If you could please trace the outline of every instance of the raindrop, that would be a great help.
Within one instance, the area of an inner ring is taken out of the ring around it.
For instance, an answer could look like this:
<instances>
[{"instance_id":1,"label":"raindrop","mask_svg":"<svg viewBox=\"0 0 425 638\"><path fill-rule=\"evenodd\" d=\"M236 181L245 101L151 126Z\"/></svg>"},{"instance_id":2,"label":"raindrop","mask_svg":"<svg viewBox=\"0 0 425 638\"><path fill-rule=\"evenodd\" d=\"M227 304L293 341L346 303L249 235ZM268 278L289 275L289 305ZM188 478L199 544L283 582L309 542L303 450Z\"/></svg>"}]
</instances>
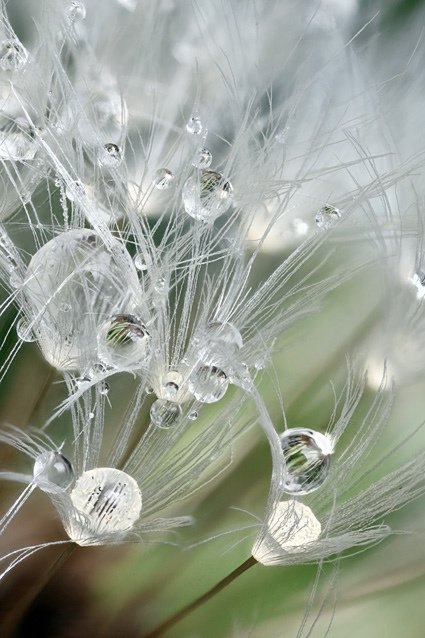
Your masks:
<instances>
[{"instance_id":1,"label":"raindrop","mask_svg":"<svg viewBox=\"0 0 425 638\"><path fill-rule=\"evenodd\" d=\"M198 116L191 116L188 121L186 125L186 131L192 135L201 135L203 131L203 126L201 120Z\"/></svg>"},{"instance_id":2,"label":"raindrop","mask_svg":"<svg viewBox=\"0 0 425 638\"><path fill-rule=\"evenodd\" d=\"M2 42L0 46L0 68L6 71L16 71L22 69L28 61L29 54L23 45L16 39L9 39Z\"/></svg>"},{"instance_id":3,"label":"raindrop","mask_svg":"<svg viewBox=\"0 0 425 638\"><path fill-rule=\"evenodd\" d=\"M166 399L158 399L151 405L150 412L150 417L153 424L159 428L166 429L172 426L179 418L182 412L181 406L177 403Z\"/></svg>"},{"instance_id":4,"label":"raindrop","mask_svg":"<svg viewBox=\"0 0 425 638\"><path fill-rule=\"evenodd\" d=\"M293 428L285 431L280 438L286 470L282 490L289 494L304 495L312 492L321 487L328 475L330 467L330 457L333 452L332 442L328 436L307 428Z\"/></svg>"},{"instance_id":5,"label":"raindrop","mask_svg":"<svg viewBox=\"0 0 425 638\"><path fill-rule=\"evenodd\" d=\"M26 313L30 320L37 317L37 322L33 329L45 359L56 368L71 370L89 370L98 360L96 339L100 325L114 312L115 308L125 304L126 308L133 309L139 300L139 279L131 257L123 246L111 237L107 246L95 231L88 229L74 229L58 235L44 245L32 258L28 267L22 289L28 307ZM63 312L64 305L70 307L71 311Z\"/></svg>"},{"instance_id":6,"label":"raindrop","mask_svg":"<svg viewBox=\"0 0 425 638\"><path fill-rule=\"evenodd\" d=\"M122 154L119 146L113 143L106 143L102 148L101 152L98 159L100 166L109 168L113 168L119 166L122 161Z\"/></svg>"},{"instance_id":7,"label":"raindrop","mask_svg":"<svg viewBox=\"0 0 425 638\"><path fill-rule=\"evenodd\" d=\"M35 337L29 323L26 318L22 317L18 321L16 325L16 331L19 338L20 339L25 342L31 342L35 341Z\"/></svg>"},{"instance_id":8,"label":"raindrop","mask_svg":"<svg viewBox=\"0 0 425 638\"><path fill-rule=\"evenodd\" d=\"M226 392L229 384L229 379L225 372L216 366L199 365L192 373L189 379L189 390L195 397L199 401L203 403L212 403L220 400Z\"/></svg>"},{"instance_id":9,"label":"raindrop","mask_svg":"<svg viewBox=\"0 0 425 638\"><path fill-rule=\"evenodd\" d=\"M142 496L137 482L129 475L115 468L94 468L83 473L78 479L70 495L74 509L83 514L84 518L76 516L70 518L67 531L71 539L81 545L87 545L98 544L103 536L120 534L131 529L139 518L142 506Z\"/></svg>"},{"instance_id":10,"label":"raindrop","mask_svg":"<svg viewBox=\"0 0 425 638\"><path fill-rule=\"evenodd\" d=\"M137 317L127 314L116 314L107 320L101 327L98 334L98 351L99 359L106 365L121 369L129 369L140 368L146 365L150 350L150 335L143 323Z\"/></svg>"},{"instance_id":11,"label":"raindrop","mask_svg":"<svg viewBox=\"0 0 425 638\"><path fill-rule=\"evenodd\" d=\"M173 174L169 169L165 168L161 168L156 171L153 182L155 187L159 190L165 190L170 188L175 178Z\"/></svg>"},{"instance_id":12,"label":"raindrop","mask_svg":"<svg viewBox=\"0 0 425 638\"><path fill-rule=\"evenodd\" d=\"M48 493L59 493L65 490L73 482L74 475L71 463L61 453L50 451L38 455L34 463L33 474L34 481L41 490Z\"/></svg>"},{"instance_id":13,"label":"raindrop","mask_svg":"<svg viewBox=\"0 0 425 638\"><path fill-rule=\"evenodd\" d=\"M211 170L202 170L201 175L195 175L188 178L183 187L182 196L183 203L186 213L195 219L203 221L213 221L228 210L232 202L233 196L233 188L230 182L219 173Z\"/></svg>"},{"instance_id":14,"label":"raindrop","mask_svg":"<svg viewBox=\"0 0 425 638\"><path fill-rule=\"evenodd\" d=\"M227 352L232 351L232 353L242 348L243 344L242 336L233 324L226 322L213 321L207 325L207 339L210 340L223 347Z\"/></svg>"},{"instance_id":15,"label":"raindrop","mask_svg":"<svg viewBox=\"0 0 425 638\"><path fill-rule=\"evenodd\" d=\"M26 119L19 117L14 118L3 112L0 115L0 159L21 161L34 159L37 148L37 141L34 128L28 123Z\"/></svg>"},{"instance_id":16,"label":"raindrop","mask_svg":"<svg viewBox=\"0 0 425 638\"><path fill-rule=\"evenodd\" d=\"M194 410L193 410L188 414L188 418L193 421L197 420L198 416L198 411Z\"/></svg>"},{"instance_id":17,"label":"raindrop","mask_svg":"<svg viewBox=\"0 0 425 638\"><path fill-rule=\"evenodd\" d=\"M206 169L210 167L212 162L212 155L208 148L203 147L198 150L194 159L192 165L200 169Z\"/></svg>"},{"instance_id":18,"label":"raindrop","mask_svg":"<svg viewBox=\"0 0 425 638\"><path fill-rule=\"evenodd\" d=\"M139 253L135 255L134 260L134 264L137 270L142 271L142 272L148 270L148 266L145 261L143 255Z\"/></svg>"},{"instance_id":19,"label":"raindrop","mask_svg":"<svg viewBox=\"0 0 425 638\"><path fill-rule=\"evenodd\" d=\"M339 209L331 205L327 204L321 208L316 214L315 219L317 226L322 229L327 230L334 226L341 217L341 213Z\"/></svg>"}]
</instances>

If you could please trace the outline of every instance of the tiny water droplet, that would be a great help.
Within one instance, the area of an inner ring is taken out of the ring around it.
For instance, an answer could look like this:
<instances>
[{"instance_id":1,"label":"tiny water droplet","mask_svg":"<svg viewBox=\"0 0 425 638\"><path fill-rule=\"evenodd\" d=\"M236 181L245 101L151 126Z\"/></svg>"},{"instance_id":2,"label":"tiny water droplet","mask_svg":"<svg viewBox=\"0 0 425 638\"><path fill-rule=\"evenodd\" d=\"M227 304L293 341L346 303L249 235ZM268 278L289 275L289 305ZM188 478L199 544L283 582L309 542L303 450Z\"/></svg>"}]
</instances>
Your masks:
<instances>
[{"instance_id":1,"label":"tiny water droplet","mask_svg":"<svg viewBox=\"0 0 425 638\"><path fill-rule=\"evenodd\" d=\"M422 270L418 270L411 278L411 282L415 287L417 291L417 299L421 299L425 297L425 272Z\"/></svg>"},{"instance_id":2,"label":"tiny water droplet","mask_svg":"<svg viewBox=\"0 0 425 638\"><path fill-rule=\"evenodd\" d=\"M186 125L186 131L192 135L201 135L203 131L203 126L201 120L198 116L191 116L188 121Z\"/></svg>"},{"instance_id":3,"label":"tiny water droplet","mask_svg":"<svg viewBox=\"0 0 425 638\"><path fill-rule=\"evenodd\" d=\"M0 68L6 71L16 71L22 69L28 61L29 54L23 45L16 39L9 39L3 41L0 46Z\"/></svg>"},{"instance_id":4,"label":"tiny water droplet","mask_svg":"<svg viewBox=\"0 0 425 638\"><path fill-rule=\"evenodd\" d=\"M226 392L229 384L229 379L225 372L216 366L211 365L200 365L191 373L189 380L189 389L196 399L202 403L212 403L220 400Z\"/></svg>"},{"instance_id":5,"label":"tiny water droplet","mask_svg":"<svg viewBox=\"0 0 425 638\"><path fill-rule=\"evenodd\" d=\"M106 396L109 394L110 388L109 384L105 381L102 381L101 384L100 391L99 391L102 396Z\"/></svg>"},{"instance_id":6,"label":"tiny water droplet","mask_svg":"<svg viewBox=\"0 0 425 638\"><path fill-rule=\"evenodd\" d=\"M65 191L66 197L72 202L80 202L86 198L86 192L84 184L80 180L76 180L66 184Z\"/></svg>"},{"instance_id":7,"label":"tiny water droplet","mask_svg":"<svg viewBox=\"0 0 425 638\"><path fill-rule=\"evenodd\" d=\"M161 278L158 278L154 286L155 291L158 293L164 293L166 290L166 281L164 277L159 277Z\"/></svg>"},{"instance_id":8,"label":"tiny water droplet","mask_svg":"<svg viewBox=\"0 0 425 638\"><path fill-rule=\"evenodd\" d=\"M327 204L321 208L316 214L315 219L317 226L322 229L327 230L334 226L341 217L341 213L339 209L331 205Z\"/></svg>"},{"instance_id":9,"label":"tiny water droplet","mask_svg":"<svg viewBox=\"0 0 425 638\"><path fill-rule=\"evenodd\" d=\"M85 375L87 376L83 376L76 378L76 383L78 390L82 390L86 389L91 385L92 381L92 380L89 375Z\"/></svg>"},{"instance_id":10,"label":"tiny water droplet","mask_svg":"<svg viewBox=\"0 0 425 638\"><path fill-rule=\"evenodd\" d=\"M76 0L72 0L67 8L66 7L65 13L68 23L72 24L72 23L84 20L86 16L86 10L85 6L82 1Z\"/></svg>"},{"instance_id":11,"label":"tiny water droplet","mask_svg":"<svg viewBox=\"0 0 425 638\"><path fill-rule=\"evenodd\" d=\"M135 255L134 260L134 264L137 270L142 271L142 272L148 270L148 266L145 261L143 255L139 253Z\"/></svg>"},{"instance_id":12,"label":"tiny water droplet","mask_svg":"<svg viewBox=\"0 0 425 638\"><path fill-rule=\"evenodd\" d=\"M145 389L145 393L146 395L150 395L154 393L154 391L153 387L149 386L148 385Z\"/></svg>"},{"instance_id":13,"label":"tiny water droplet","mask_svg":"<svg viewBox=\"0 0 425 638\"><path fill-rule=\"evenodd\" d=\"M301 495L308 494L318 489L324 482L328 475L330 467L330 457L333 452L332 442L328 436L308 428L292 428L285 431L280 437L286 472L282 489L287 493Z\"/></svg>"},{"instance_id":14,"label":"tiny water droplet","mask_svg":"<svg viewBox=\"0 0 425 638\"><path fill-rule=\"evenodd\" d=\"M150 409L150 417L153 424L159 428L166 429L172 426L179 418L182 412L181 406L177 403L166 399L157 399L152 405Z\"/></svg>"},{"instance_id":15,"label":"tiny water droplet","mask_svg":"<svg viewBox=\"0 0 425 638\"><path fill-rule=\"evenodd\" d=\"M143 323L136 316L125 314L116 314L106 321L100 328L97 339L99 359L105 364L114 368L123 369L134 369L143 367L146 363L148 359L150 351L150 335Z\"/></svg>"},{"instance_id":16,"label":"tiny water droplet","mask_svg":"<svg viewBox=\"0 0 425 638\"><path fill-rule=\"evenodd\" d=\"M173 174L169 169L165 168L161 168L156 171L153 182L155 187L159 190L165 190L170 188L175 178Z\"/></svg>"},{"instance_id":17,"label":"tiny water droplet","mask_svg":"<svg viewBox=\"0 0 425 638\"><path fill-rule=\"evenodd\" d=\"M50 451L42 453L36 458L33 469L33 475L34 481L41 490L48 493L59 493L65 490L73 481L74 475L71 463L61 453Z\"/></svg>"},{"instance_id":18,"label":"tiny water droplet","mask_svg":"<svg viewBox=\"0 0 425 638\"><path fill-rule=\"evenodd\" d=\"M121 150L117 144L111 143L107 143L103 146L99 156L98 161L101 166L109 168L113 168L120 165L122 161L122 155Z\"/></svg>"},{"instance_id":19,"label":"tiny water droplet","mask_svg":"<svg viewBox=\"0 0 425 638\"><path fill-rule=\"evenodd\" d=\"M210 167L212 162L212 155L208 148L203 147L198 150L194 159L192 162L192 165L200 169L206 169Z\"/></svg>"},{"instance_id":20,"label":"tiny water droplet","mask_svg":"<svg viewBox=\"0 0 425 638\"><path fill-rule=\"evenodd\" d=\"M233 195L233 188L230 182L219 173L211 170L202 170L201 175L194 175L188 178L183 187L182 194L182 200L186 213L196 220L207 221L213 221L227 211L232 203Z\"/></svg>"},{"instance_id":21,"label":"tiny water droplet","mask_svg":"<svg viewBox=\"0 0 425 638\"><path fill-rule=\"evenodd\" d=\"M198 412L196 410L192 410L188 415L188 418L193 421L197 420L198 416Z\"/></svg>"},{"instance_id":22,"label":"tiny water droplet","mask_svg":"<svg viewBox=\"0 0 425 638\"><path fill-rule=\"evenodd\" d=\"M21 341L27 342L31 342L35 341L35 337L29 323L26 318L22 317L18 321L16 325L16 331L18 336Z\"/></svg>"}]
</instances>

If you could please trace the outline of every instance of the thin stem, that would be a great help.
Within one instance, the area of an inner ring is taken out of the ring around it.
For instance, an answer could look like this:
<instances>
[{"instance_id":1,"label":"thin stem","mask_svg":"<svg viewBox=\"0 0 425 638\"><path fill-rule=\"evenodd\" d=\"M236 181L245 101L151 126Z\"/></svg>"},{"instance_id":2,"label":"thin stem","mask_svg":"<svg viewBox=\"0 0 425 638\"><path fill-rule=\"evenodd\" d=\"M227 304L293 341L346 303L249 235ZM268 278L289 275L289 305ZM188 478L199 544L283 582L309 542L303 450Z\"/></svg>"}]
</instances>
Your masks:
<instances>
[{"instance_id":1,"label":"thin stem","mask_svg":"<svg viewBox=\"0 0 425 638\"><path fill-rule=\"evenodd\" d=\"M250 557L204 594L199 597L175 614L169 618L150 633L145 636L145 638L156 638L161 636L186 616L220 592L242 574L256 564L257 564L257 560L252 555Z\"/></svg>"}]
</instances>

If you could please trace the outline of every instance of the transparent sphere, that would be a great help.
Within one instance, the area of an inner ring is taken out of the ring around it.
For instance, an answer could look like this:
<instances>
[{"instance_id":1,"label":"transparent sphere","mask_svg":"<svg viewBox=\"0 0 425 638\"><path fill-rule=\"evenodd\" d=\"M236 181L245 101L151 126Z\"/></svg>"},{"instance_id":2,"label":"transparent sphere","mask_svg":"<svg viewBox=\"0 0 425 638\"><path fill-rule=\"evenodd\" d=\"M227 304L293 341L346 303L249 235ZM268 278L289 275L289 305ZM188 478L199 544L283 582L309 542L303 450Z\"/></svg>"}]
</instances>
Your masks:
<instances>
[{"instance_id":1,"label":"transparent sphere","mask_svg":"<svg viewBox=\"0 0 425 638\"><path fill-rule=\"evenodd\" d=\"M32 258L29 264L22 289L26 310L26 315L31 324L38 343L46 360L57 369L86 370L97 361L97 339L98 327L124 305L130 310L139 303L139 280L133 261L123 245L112 238L107 247L95 231L88 229L77 229L62 233L45 244ZM63 308L71 308L65 313Z\"/></svg>"},{"instance_id":2,"label":"transparent sphere","mask_svg":"<svg viewBox=\"0 0 425 638\"><path fill-rule=\"evenodd\" d=\"M186 125L186 131L192 135L201 135L203 131L203 127L201 119L197 116L191 116L188 121Z\"/></svg>"},{"instance_id":3,"label":"transparent sphere","mask_svg":"<svg viewBox=\"0 0 425 638\"><path fill-rule=\"evenodd\" d=\"M16 329L17 335L21 341L28 342L34 342L35 338L30 325L25 317L21 317L18 321L16 325Z\"/></svg>"},{"instance_id":4,"label":"transparent sphere","mask_svg":"<svg viewBox=\"0 0 425 638\"><path fill-rule=\"evenodd\" d=\"M156 171L153 182L155 187L159 190L165 190L170 188L175 178L173 174L169 169L165 168L161 168Z\"/></svg>"},{"instance_id":5,"label":"transparent sphere","mask_svg":"<svg viewBox=\"0 0 425 638\"><path fill-rule=\"evenodd\" d=\"M203 147L198 150L192 163L193 166L200 169L205 169L210 167L212 162L212 155L208 148Z\"/></svg>"},{"instance_id":6,"label":"transparent sphere","mask_svg":"<svg viewBox=\"0 0 425 638\"><path fill-rule=\"evenodd\" d=\"M143 367L147 362L149 355L150 347L150 335L143 323L136 317L132 315L122 314L116 314L103 323L99 331L97 338L99 359L106 365L121 369L130 369Z\"/></svg>"},{"instance_id":7,"label":"transparent sphere","mask_svg":"<svg viewBox=\"0 0 425 638\"><path fill-rule=\"evenodd\" d=\"M0 159L20 161L34 159L37 149L37 141L34 128L29 124L25 118L19 117L13 117L3 113L0 116Z\"/></svg>"},{"instance_id":8,"label":"transparent sphere","mask_svg":"<svg viewBox=\"0 0 425 638\"><path fill-rule=\"evenodd\" d=\"M101 166L109 168L113 168L119 166L122 161L122 155L120 147L116 144L112 143L106 143L102 148L101 152L100 152L98 161Z\"/></svg>"},{"instance_id":9,"label":"transparent sphere","mask_svg":"<svg viewBox=\"0 0 425 638\"><path fill-rule=\"evenodd\" d=\"M339 209L331 205L324 205L316 214L315 220L318 227L322 229L326 230L330 228L335 225L337 221L341 218L341 213Z\"/></svg>"},{"instance_id":10,"label":"transparent sphere","mask_svg":"<svg viewBox=\"0 0 425 638\"><path fill-rule=\"evenodd\" d=\"M234 352L242 348L243 344L242 336L232 323L215 321L207 324L207 339L218 344L228 351L230 350Z\"/></svg>"},{"instance_id":11,"label":"transparent sphere","mask_svg":"<svg viewBox=\"0 0 425 638\"><path fill-rule=\"evenodd\" d=\"M232 203L233 195L233 188L230 182L219 173L211 170L202 170L200 175L194 175L188 178L184 185L182 192L182 197L184 208L187 214L196 220L205 221L213 221L227 211Z\"/></svg>"},{"instance_id":12,"label":"transparent sphere","mask_svg":"<svg viewBox=\"0 0 425 638\"><path fill-rule=\"evenodd\" d=\"M0 45L0 68L6 71L14 71L19 70L24 67L28 59L28 52L18 39L9 39L3 41Z\"/></svg>"},{"instance_id":13,"label":"transparent sphere","mask_svg":"<svg viewBox=\"0 0 425 638\"><path fill-rule=\"evenodd\" d=\"M226 392L229 384L229 378L222 369L212 365L200 365L191 373L189 380L189 389L196 399L202 403L212 403L220 400Z\"/></svg>"},{"instance_id":14,"label":"transparent sphere","mask_svg":"<svg viewBox=\"0 0 425 638\"><path fill-rule=\"evenodd\" d=\"M166 429L174 425L182 413L182 408L178 403L164 399L157 399L152 405L150 409L150 415L152 423L156 426L160 428Z\"/></svg>"},{"instance_id":15,"label":"transparent sphere","mask_svg":"<svg viewBox=\"0 0 425 638\"><path fill-rule=\"evenodd\" d=\"M33 477L34 481L41 490L48 493L59 493L65 490L73 481L74 475L71 463L60 453L51 451L47 451L39 455L35 461L33 471Z\"/></svg>"},{"instance_id":16,"label":"transparent sphere","mask_svg":"<svg viewBox=\"0 0 425 638\"><path fill-rule=\"evenodd\" d=\"M328 475L330 467L330 456L333 451L332 443L329 437L323 434L307 428L292 428L285 431L280 437L286 472L283 489L287 494L302 495L310 493L321 487Z\"/></svg>"},{"instance_id":17,"label":"transparent sphere","mask_svg":"<svg viewBox=\"0 0 425 638\"><path fill-rule=\"evenodd\" d=\"M82 519L70 520L68 532L72 540L82 545L99 544L99 540L103 536L118 534L130 530L139 518L142 506L142 496L137 482L129 475L114 468L97 468L84 472L78 479L70 495L74 509L86 516Z\"/></svg>"}]
</instances>

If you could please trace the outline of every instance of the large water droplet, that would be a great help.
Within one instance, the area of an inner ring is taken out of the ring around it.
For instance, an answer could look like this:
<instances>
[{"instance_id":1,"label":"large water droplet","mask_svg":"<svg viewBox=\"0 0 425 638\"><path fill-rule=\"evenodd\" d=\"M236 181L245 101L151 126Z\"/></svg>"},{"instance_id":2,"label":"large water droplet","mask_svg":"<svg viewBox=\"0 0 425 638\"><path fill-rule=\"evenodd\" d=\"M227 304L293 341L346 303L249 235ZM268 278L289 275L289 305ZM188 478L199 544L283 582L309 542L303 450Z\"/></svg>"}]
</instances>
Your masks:
<instances>
[{"instance_id":1,"label":"large water droplet","mask_svg":"<svg viewBox=\"0 0 425 638\"><path fill-rule=\"evenodd\" d=\"M102 148L98 160L99 164L103 167L114 168L120 165L122 161L122 155L121 150L117 144L111 143L106 143Z\"/></svg>"},{"instance_id":2,"label":"large water droplet","mask_svg":"<svg viewBox=\"0 0 425 638\"><path fill-rule=\"evenodd\" d=\"M173 174L169 169L165 168L161 168L156 171L153 182L155 187L159 190L165 190L170 188L175 178Z\"/></svg>"},{"instance_id":3,"label":"large water droplet","mask_svg":"<svg viewBox=\"0 0 425 638\"><path fill-rule=\"evenodd\" d=\"M206 169L210 167L212 162L212 155L208 148L203 147L198 150L192 162L192 165L200 169Z\"/></svg>"},{"instance_id":4,"label":"large water droplet","mask_svg":"<svg viewBox=\"0 0 425 638\"><path fill-rule=\"evenodd\" d=\"M150 409L150 415L152 423L159 428L166 429L174 425L179 418L182 412L181 406L176 402L164 399L157 399L152 405Z\"/></svg>"},{"instance_id":5,"label":"large water droplet","mask_svg":"<svg viewBox=\"0 0 425 638\"><path fill-rule=\"evenodd\" d=\"M70 495L71 500L76 510L84 515L84 517L72 516L66 526L70 538L80 545L94 545L102 543L102 538L112 535L119 535L131 529L139 518L142 506L142 496L138 485L132 477L125 473L114 468L94 468L83 473L78 479Z\"/></svg>"},{"instance_id":6,"label":"large water droplet","mask_svg":"<svg viewBox=\"0 0 425 638\"><path fill-rule=\"evenodd\" d=\"M320 209L316 214L315 220L318 227L322 229L327 230L336 224L341 217L341 213L339 209L331 205L327 204Z\"/></svg>"},{"instance_id":7,"label":"large water droplet","mask_svg":"<svg viewBox=\"0 0 425 638\"><path fill-rule=\"evenodd\" d=\"M131 369L140 368L146 365L149 355L150 335L143 323L136 317L132 315L122 314L116 314L107 320L101 327L98 334L98 352L99 358L105 365L120 369Z\"/></svg>"},{"instance_id":8,"label":"large water droplet","mask_svg":"<svg viewBox=\"0 0 425 638\"><path fill-rule=\"evenodd\" d=\"M286 471L282 488L287 493L301 495L310 493L321 487L328 475L330 467L330 457L333 451L332 442L328 436L308 428L292 428L285 431L280 437Z\"/></svg>"},{"instance_id":9,"label":"large water droplet","mask_svg":"<svg viewBox=\"0 0 425 638\"><path fill-rule=\"evenodd\" d=\"M212 403L220 400L226 392L229 384L229 379L225 372L216 366L210 365L200 365L191 373L189 380L189 389L197 400L203 403Z\"/></svg>"},{"instance_id":10,"label":"large water droplet","mask_svg":"<svg viewBox=\"0 0 425 638\"><path fill-rule=\"evenodd\" d=\"M203 221L213 221L228 210L232 202L233 196L233 188L230 182L223 177L220 173L209 170L202 170L200 176L194 175L188 178L183 188L182 195L183 203L186 213L195 219Z\"/></svg>"},{"instance_id":11,"label":"large water droplet","mask_svg":"<svg viewBox=\"0 0 425 638\"><path fill-rule=\"evenodd\" d=\"M0 158L7 160L12 160L21 161L34 159L37 148L37 141L35 131L25 118L19 117L13 117L4 113L0 113Z\"/></svg>"},{"instance_id":12,"label":"large water droplet","mask_svg":"<svg viewBox=\"0 0 425 638\"><path fill-rule=\"evenodd\" d=\"M34 481L41 490L48 493L59 493L64 491L73 481L74 475L71 463L60 453L51 451L47 451L39 455L34 462L33 475Z\"/></svg>"},{"instance_id":13,"label":"large water droplet","mask_svg":"<svg viewBox=\"0 0 425 638\"><path fill-rule=\"evenodd\" d=\"M16 71L22 69L28 61L28 52L22 44L16 39L9 39L3 41L0 45L0 68L6 71Z\"/></svg>"},{"instance_id":14,"label":"large water droplet","mask_svg":"<svg viewBox=\"0 0 425 638\"><path fill-rule=\"evenodd\" d=\"M97 348L97 337L99 326L115 313L118 306L128 308L130 312L139 302L139 279L131 257L121 243L111 238L108 247L104 244L100 236L90 229L75 229L61 234L49 241L33 256L28 267L22 289L27 308L26 315L34 325L33 329L44 356L50 364L59 369L87 370L98 361ZM71 307L71 311L63 312L64 304Z\"/></svg>"}]
</instances>

